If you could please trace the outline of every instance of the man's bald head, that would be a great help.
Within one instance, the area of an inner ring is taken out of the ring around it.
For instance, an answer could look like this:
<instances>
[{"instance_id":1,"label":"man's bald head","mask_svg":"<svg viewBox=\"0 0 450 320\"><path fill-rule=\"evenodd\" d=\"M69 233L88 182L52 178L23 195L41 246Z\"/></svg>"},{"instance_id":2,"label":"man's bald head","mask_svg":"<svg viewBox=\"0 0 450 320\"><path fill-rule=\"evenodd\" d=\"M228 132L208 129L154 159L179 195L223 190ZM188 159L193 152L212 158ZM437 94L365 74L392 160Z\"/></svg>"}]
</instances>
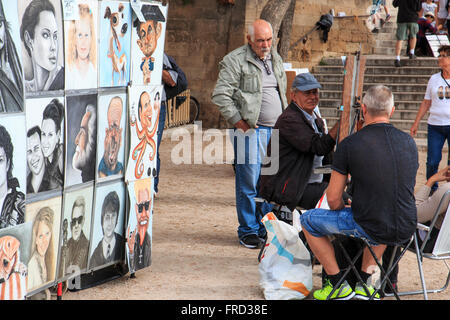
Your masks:
<instances>
[{"instance_id":1,"label":"man's bald head","mask_svg":"<svg viewBox=\"0 0 450 320\"><path fill-rule=\"evenodd\" d=\"M265 20L259 19L254 21L252 25L248 27L248 32L247 39L252 49L258 57L262 59L266 57L270 52L272 44L273 30L271 24Z\"/></svg>"}]
</instances>

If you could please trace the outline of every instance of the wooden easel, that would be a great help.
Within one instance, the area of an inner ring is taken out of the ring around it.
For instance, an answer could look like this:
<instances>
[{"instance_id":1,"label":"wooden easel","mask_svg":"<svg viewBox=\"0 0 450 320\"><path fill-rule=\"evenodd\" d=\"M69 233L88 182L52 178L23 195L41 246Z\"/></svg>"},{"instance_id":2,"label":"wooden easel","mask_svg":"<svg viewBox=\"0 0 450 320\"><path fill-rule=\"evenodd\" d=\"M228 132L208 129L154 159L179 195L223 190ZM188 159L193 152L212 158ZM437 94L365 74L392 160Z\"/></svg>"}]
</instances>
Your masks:
<instances>
[{"instance_id":1,"label":"wooden easel","mask_svg":"<svg viewBox=\"0 0 450 320\"><path fill-rule=\"evenodd\" d=\"M360 106L363 88L366 62L366 56L360 55L360 51L358 51L355 56L347 57L345 62L343 87L342 96L342 103L339 110L340 116L338 121L340 121L337 144L349 135L360 129L361 124L359 120Z\"/></svg>"}]
</instances>

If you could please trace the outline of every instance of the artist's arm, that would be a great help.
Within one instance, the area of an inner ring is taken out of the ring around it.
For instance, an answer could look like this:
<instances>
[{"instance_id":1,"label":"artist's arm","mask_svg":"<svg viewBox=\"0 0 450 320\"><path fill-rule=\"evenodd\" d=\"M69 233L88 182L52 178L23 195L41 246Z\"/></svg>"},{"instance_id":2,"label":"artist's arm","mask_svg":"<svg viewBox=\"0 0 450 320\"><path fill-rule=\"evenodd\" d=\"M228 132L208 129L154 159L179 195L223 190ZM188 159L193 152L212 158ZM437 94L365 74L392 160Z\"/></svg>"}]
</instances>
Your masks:
<instances>
[{"instance_id":1,"label":"artist's arm","mask_svg":"<svg viewBox=\"0 0 450 320\"><path fill-rule=\"evenodd\" d=\"M331 210L339 210L344 208L343 194L347 181L347 175L344 175L334 170L333 169L331 176L329 184L326 191L327 201L329 206Z\"/></svg>"}]
</instances>

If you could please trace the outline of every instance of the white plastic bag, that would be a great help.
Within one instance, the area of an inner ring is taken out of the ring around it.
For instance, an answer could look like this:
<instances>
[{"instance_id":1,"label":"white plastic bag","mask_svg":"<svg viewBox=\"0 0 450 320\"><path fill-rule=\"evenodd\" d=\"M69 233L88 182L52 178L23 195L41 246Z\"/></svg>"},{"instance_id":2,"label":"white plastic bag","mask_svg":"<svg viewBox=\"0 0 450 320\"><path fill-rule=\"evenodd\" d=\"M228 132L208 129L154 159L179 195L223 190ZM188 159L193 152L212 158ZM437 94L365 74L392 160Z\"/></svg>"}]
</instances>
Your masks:
<instances>
[{"instance_id":1,"label":"white plastic bag","mask_svg":"<svg viewBox=\"0 0 450 320\"><path fill-rule=\"evenodd\" d=\"M278 300L303 299L309 294L312 289L312 267L310 254L301 240L298 235L298 231L295 227L277 219L271 211L263 217L262 221L267 231L267 241L259 264L260 284L263 289L266 300Z\"/></svg>"}]
</instances>

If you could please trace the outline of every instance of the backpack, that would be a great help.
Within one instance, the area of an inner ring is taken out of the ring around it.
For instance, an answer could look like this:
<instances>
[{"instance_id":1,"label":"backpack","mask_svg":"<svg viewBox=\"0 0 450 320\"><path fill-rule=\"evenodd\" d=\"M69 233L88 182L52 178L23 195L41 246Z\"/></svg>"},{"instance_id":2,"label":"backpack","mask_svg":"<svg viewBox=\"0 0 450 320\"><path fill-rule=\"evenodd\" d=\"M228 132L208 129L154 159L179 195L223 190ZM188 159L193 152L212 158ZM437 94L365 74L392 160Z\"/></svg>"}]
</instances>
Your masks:
<instances>
[{"instance_id":1,"label":"backpack","mask_svg":"<svg viewBox=\"0 0 450 320\"><path fill-rule=\"evenodd\" d=\"M163 66L164 70L171 70L175 71L178 75L176 85L173 87L167 86L169 85L164 84L164 89L166 93L166 99L168 100L173 98L182 92L186 90L188 85L185 73L184 74L183 70L176 64L175 59L168 55L167 56L172 67L172 68L166 67L168 66ZM187 97L183 97L182 101L179 102L180 99L177 99L176 104L177 108L186 98Z\"/></svg>"}]
</instances>

